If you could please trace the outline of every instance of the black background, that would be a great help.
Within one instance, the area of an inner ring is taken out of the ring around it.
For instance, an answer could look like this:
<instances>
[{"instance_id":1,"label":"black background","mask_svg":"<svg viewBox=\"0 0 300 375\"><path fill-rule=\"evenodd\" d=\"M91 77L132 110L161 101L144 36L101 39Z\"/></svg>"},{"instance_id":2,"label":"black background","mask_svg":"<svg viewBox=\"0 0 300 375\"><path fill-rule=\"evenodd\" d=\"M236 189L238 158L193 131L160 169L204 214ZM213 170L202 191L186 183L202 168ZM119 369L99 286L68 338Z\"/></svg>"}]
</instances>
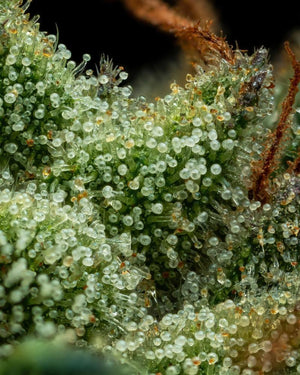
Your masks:
<instances>
[{"instance_id":1,"label":"black background","mask_svg":"<svg viewBox=\"0 0 300 375\"><path fill-rule=\"evenodd\" d=\"M129 74L129 84L143 66L150 66L160 60L172 55L178 48L173 37L135 19L129 14L119 0L86 0L82 1L60 0L33 0L28 11L32 15L40 14L40 30L56 34L56 24L59 30L59 42L65 44L72 53L72 59L79 63L84 53L88 53L93 57L88 67L93 69L99 60L101 54L105 53L111 57L116 65L122 65ZM250 52L263 45L270 50L271 59L283 45L284 40L289 39L291 31L299 28L299 14L297 8L297 0L273 1L263 0L259 1L227 0L212 0L221 22L221 28L228 41L235 46L236 41L240 49L246 49Z\"/></svg>"}]
</instances>

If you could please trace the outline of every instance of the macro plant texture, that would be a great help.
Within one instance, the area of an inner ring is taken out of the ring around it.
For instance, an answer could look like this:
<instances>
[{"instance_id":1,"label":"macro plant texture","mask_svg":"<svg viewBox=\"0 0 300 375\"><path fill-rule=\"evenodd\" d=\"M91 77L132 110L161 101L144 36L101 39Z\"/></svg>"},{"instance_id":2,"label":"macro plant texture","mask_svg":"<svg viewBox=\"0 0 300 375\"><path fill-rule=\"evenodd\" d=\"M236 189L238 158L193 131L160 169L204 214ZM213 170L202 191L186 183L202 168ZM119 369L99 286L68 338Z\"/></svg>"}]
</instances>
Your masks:
<instances>
[{"instance_id":1,"label":"macro plant texture","mask_svg":"<svg viewBox=\"0 0 300 375\"><path fill-rule=\"evenodd\" d=\"M300 75L300 65L288 43L284 45L291 62L290 85L286 95L274 79L266 49L260 48L252 55L231 48L205 26L190 23L156 2L161 7L157 21L162 28L175 33L198 58L194 74L188 74L184 88L173 82L167 95L149 102L143 97L134 97L130 86L124 84L128 74L120 67L115 67L109 58L102 57L96 73L84 69L90 55L84 55L82 63L76 66L67 47L58 43L57 37L40 31L37 17L30 17L27 11L30 2L23 4L18 0L2 0L0 6L0 261L1 265L0 282L0 369L26 339L38 339L73 346L114 358L130 367L130 374L168 375L185 374L222 375L300 374L300 270L299 266L300 120L296 96ZM132 0L127 4L143 12Z\"/></svg>"}]
</instances>

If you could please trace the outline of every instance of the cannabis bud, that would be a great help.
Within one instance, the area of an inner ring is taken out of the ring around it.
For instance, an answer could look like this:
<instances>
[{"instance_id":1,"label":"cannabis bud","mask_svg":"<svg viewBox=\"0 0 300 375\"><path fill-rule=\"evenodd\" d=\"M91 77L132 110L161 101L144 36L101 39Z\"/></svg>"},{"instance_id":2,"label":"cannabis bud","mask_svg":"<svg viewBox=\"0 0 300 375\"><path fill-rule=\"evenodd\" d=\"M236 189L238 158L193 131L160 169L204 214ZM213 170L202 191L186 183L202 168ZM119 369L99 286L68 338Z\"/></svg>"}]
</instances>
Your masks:
<instances>
[{"instance_id":1,"label":"cannabis bud","mask_svg":"<svg viewBox=\"0 0 300 375\"><path fill-rule=\"evenodd\" d=\"M122 67L115 67L108 58L102 57L96 74L85 70L88 54L78 66L71 59L71 52L53 36L39 30L38 17L30 18L26 12L29 1L22 6L19 0L2 0L0 7L0 258L1 265L0 278L0 367L8 375L17 363L13 358L24 358L24 351L34 359L27 365L44 372L41 363L57 349L38 352L33 344L25 344L30 339L86 350L87 354L73 354L66 348L66 357L57 371L70 371L69 362L76 364L82 360L89 374L102 366L90 353L112 358L133 374L204 374L253 375L265 373L300 374L299 245L300 198L299 153L300 134L299 113L293 111L300 75L300 64L287 43L286 48L294 69L288 92L279 112L272 68L268 61L266 49L261 48L251 56L230 48L224 39L217 37L207 29L179 17L172 8L156 0L156 8L147 8L149 1L139 8L141 16L153 16L150 9L161 10L159 24L175 34L200 56L193 75L188 73L184 88L172 82L169 94L150 103L143 97L133 97L131 86L123 84L128 75Z\"/></svg>"}]
</instances>

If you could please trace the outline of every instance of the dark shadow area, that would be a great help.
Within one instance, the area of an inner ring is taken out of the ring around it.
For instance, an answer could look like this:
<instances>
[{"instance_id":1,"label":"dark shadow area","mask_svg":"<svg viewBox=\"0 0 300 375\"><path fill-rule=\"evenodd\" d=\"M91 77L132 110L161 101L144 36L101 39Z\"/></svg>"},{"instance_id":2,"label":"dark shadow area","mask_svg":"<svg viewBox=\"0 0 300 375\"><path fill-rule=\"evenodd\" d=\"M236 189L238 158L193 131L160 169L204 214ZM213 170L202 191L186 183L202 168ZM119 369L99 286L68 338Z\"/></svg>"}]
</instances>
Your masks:
<instances>
[{"instance_id":1,"label":"dark shadow area","mask_svg":"<svg viewBox=\"0 0 300 375\"><path fill-rule=\"evenodd\" d=\"M72 59L79 63L84 53L89 53L92 59L88 66L93 69L98 62L102 53L109 55L117 65L122 65L129 74L129 83L138 75L139 71L145 67L156 66L157 62L166 60L176 54L178 47L172 36L161 32L154 27L143 23L133 18L126 10L119 0L86 0L77 7L76 2L56 0L49 2L42 0L33 0L29 10L30 15L39 14L40 18L41 29L56 34L56 24L60 33L59 41L67 46L72 51ZM213 0L221 22L221 29L231 45L235 46L237 41L240 49L244 49L252 52L254 48L258 48L262 45L269 49L272 57L278 50L282 49L283 41L287 39L291 30L299 28L299 19L294 0L286 0L284 5L266 0L252 0L248 2L236 0Z\"/></svg>"}]
</instances>

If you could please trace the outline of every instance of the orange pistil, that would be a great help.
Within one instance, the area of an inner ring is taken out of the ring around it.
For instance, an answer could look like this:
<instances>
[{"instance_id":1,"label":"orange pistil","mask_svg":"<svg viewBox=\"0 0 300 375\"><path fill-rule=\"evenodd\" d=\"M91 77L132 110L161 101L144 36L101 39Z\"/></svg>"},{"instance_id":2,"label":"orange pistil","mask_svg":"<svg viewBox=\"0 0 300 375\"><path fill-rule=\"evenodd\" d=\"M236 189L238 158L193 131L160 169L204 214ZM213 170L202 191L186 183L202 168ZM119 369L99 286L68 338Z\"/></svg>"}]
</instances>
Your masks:
<instances>
[{"instance_id":1,"label":"orange pistil","mask_svg":"<svg viewBox=\"0 0 300 375\"><path fill-rule=\"evenodd\" d=\"M269 179L271 174L277 169L278 161L282 151L282 145L286 137L291 124L289 117L293 110L293 106L298 89L298 85L300 81L300 61L297 60L295 55L291 49L288 42L285 42L285 48L287 53L290 58L294 71L294 75L290 81L290 86L286 97L282 104L282 109L278 124L275 130L270 135L264 151L263 151L261 160L254 162L252 168L253 172L252 185L250 191L254 199L259 200L263 203L267 202L269 197L268 194L268 189L270 181ZM300 161L299 159L291 168L294 170L298 170Z\"/></svg>"},{"instance_id":2,"label":"orange pistil","mask_svg":"<svg viewBox=\"0 0 300 375\"><path fill-rule=\"evenodd\" d=\"M168 32L176 36L184 49L196 56L197 60L201 60L206 64L213 64L223 58L233 65L235 59L233 51L224 38L217 36L209 30L211 22L207 21L204 26L200 26L200 22L197 23L192 21L179 13L173 8L169 6L160 0L123 0L124 3L134 16L141 20L145 21L159 28L163 31Z\"/></svg>"},{"instance_id":3,"label":"orange pistil","mask_svg":"<svg viewBox=\"0 0 300 375\"><path fill-rule=\"evenodd\" d=\"M292 162L290 161L288 162L289 166L287 173L291 173L290 174L293 172L297 175L299 175L300 173L300 148L298 151L298 155L296 159Z\"/></svg>"}]
</instances>

